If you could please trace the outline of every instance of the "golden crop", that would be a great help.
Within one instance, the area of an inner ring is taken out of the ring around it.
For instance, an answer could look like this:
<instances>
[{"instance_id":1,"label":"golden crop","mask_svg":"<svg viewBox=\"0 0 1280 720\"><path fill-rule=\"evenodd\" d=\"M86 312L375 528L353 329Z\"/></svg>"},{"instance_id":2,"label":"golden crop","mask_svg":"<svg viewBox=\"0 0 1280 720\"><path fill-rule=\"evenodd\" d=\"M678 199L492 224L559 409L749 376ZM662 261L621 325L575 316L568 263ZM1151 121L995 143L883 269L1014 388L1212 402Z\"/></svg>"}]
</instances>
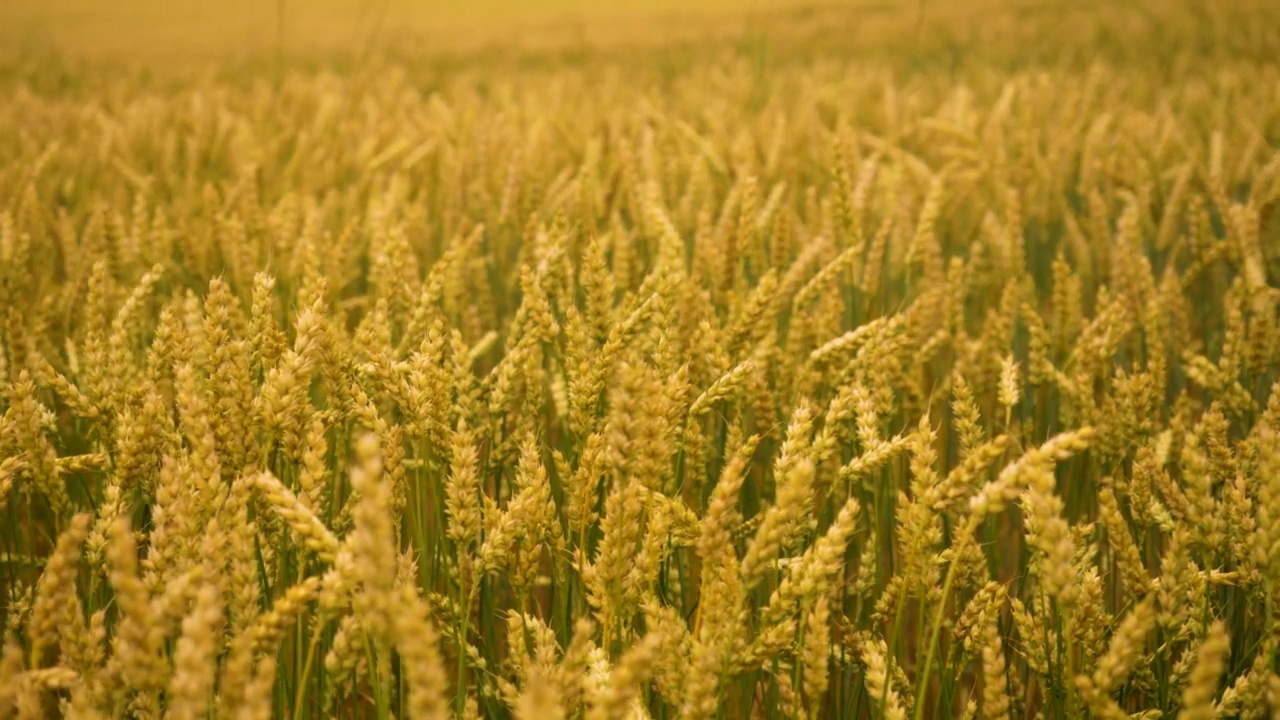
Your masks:
<instances>
[{"instance_id":1,"label":"golden crop","mask_svg":"<svg viewBox=\"0 0 1280 720\"><path fill-rule=\"evenodd\" d=\"M143 718L915 718L1263 718L1280 714L1280 212L1280 14L1263 4L1142 1L1078 10L987 1L970 9L926 3L721 10L668 35L660 19L504 51L480 28L448 49L369 41L357 52L268 48L167 69L148 53L78 57L23 46L0 63L0 717Z\"/></svg>"}]
</instances>

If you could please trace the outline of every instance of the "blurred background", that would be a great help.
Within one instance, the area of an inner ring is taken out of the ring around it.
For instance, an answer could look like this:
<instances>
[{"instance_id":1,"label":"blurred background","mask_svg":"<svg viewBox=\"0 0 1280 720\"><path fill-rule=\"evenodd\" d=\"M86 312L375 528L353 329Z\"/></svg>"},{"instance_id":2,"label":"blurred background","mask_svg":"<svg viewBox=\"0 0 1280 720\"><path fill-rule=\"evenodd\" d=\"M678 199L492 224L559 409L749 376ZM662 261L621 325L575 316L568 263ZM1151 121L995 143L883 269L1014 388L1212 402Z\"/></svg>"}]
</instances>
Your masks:
<instances>
[{"instance_id":1,"label":"blurred background","mask_svg":"<svg viewBox=\"0 0 1280 720\"><path fill-rule=\"evenodd\" d=\"M679 48L686 53L737 51L771 64L781 58L801 59L854 57L905 66L921 63L960 66L971 59L1021 67L1041 62L1087 67L1098 61L1120 64L1139 63L1174 74L1189 69L1183 65L1217 57L1270 64L1280 57L1280 0L740 0L215 0L0 0L0 73L18 68L31 58L55 56L68 63L126 63L160 71L177 68L269 63L279 68L298 60L337 63L384 54L421 59L455 56L484 64L505 57L546 57L546 49L576 53L639 47ZM727 38L741 40L736 45L710 42Z\"/></svg>"},{"instance_id":2,"label":"blurred background","mask_svg":"<svg viewBox=\"0 0 1280 720\"><path fill-rule=\"evenodd\" d=\"M172 57L276 51L278 45L291 52L350 50L374 44L427 40L448 48L499 39L511 43L610 39L625 35L637 36L640 24L646 38L665 28L675 34L689 23L702 24L799 7L797 0L535 0L468 0L461 2L438 0L81 0L0 0L0 27L9 41L46 43L85 54Z\"/></svg>"}]
</instances>

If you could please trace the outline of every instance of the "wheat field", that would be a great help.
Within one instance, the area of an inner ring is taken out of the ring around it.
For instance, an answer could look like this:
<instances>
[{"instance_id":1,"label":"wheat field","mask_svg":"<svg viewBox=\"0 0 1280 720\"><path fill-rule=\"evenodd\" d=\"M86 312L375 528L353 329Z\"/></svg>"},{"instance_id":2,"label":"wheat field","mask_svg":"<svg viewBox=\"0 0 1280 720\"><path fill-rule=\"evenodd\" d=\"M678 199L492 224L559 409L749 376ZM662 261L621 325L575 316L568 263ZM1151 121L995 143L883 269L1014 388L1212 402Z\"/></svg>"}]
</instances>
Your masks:
<instances>
[{"instance_id":1,"label":"wheat field","mask_svg":"<svg viewBox=\"0 0 1280 720\"><path fill-rule=\"evenodd\" d=\"M1280 9L1263 2L975 3L714 4L681 15L663 6L487 3L480 16L333 1L312 8L231 3L202 17L139 2L136 17L62 0L0 7L10 29L38 28L0 51L0 718L491 718L582 719L1280 718Z\"/></svg>"}]
</instances>

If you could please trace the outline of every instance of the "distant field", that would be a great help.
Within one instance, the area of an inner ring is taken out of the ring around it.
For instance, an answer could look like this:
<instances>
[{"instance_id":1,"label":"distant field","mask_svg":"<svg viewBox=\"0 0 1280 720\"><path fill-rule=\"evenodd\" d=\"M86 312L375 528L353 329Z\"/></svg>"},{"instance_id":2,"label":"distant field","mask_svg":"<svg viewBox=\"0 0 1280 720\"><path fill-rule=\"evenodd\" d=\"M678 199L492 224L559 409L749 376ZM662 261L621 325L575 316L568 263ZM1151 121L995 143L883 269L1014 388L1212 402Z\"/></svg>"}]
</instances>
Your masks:
<instances>
[{"instance_id":1,"label":"distant field","mask_svg":"<svg viewBox=\"0 0 1280 720\"><path fill-rule=\"evenodd\" d=\"M275 50L278 44L293 52L349 50L371 42L405 42L423 39L454 46L480 40L521 42L550 36L560 41L577 39L584 33L603 38L636 34L636 24L661 32L679 33L676 20L705 24L712 20L739 24L745 14L770 12L800 5L792 0L757 0L747 3L707 0L691 3L672 0L634 1L551 0L533 3L504 0L478 0L461 3L426 0L419 2L364 0L312 0L201 2L193 0L139 0L100 3L74 0L34 3L7 0L0 5L0 24L7 34L33 37L66 48L107 56L132 55L170 57L193 54L247 54Z\"/></svg>"},{"instance_id":2,"label":"distant field","mask_svg":"<svg viewBox=\"0 0 1280 720\"><path fill-rule=\"evenodd\" d=\"M408 46L424 54L493 47L546 49L585 44L598 48L620 43L653 45L754 33L761 38L807 38L818 28L836 32L817 48L835 56L886 51L904 58L924 52L963 50L1006 54L1015 59L1061 59L1064 52L1108 56L1117 51L1110 43L1127 45L1127 54L1154 56L1196 46L1196 53L1266 53L1280 12L1268 0L1234 0L1227 2L1127 0L1123 2L1066 2L1059 0L770 0L681 2L674 0L545 0L537 2L482 0L460 3L437 0L288 0L205 2L190 0L125 0L116 2L3 0L0 4L0 35L13 48L51 46L73 55L159 64L215 58L249 58L282 52L301 56L364 52L371 48Z\"/></svg>"},{"instance_id":3,"label":"distant field","mask_svg":"<svg viewBox=\"0 0 1280 720\"><path fill-rule=\"evenodd\" d=\"M584 2L20 2L0 1L0 720L371 718L570 720L1071 719L1280 718L1280 2L1137 0L1121 2Z\"/></svg>"}]
</instances>

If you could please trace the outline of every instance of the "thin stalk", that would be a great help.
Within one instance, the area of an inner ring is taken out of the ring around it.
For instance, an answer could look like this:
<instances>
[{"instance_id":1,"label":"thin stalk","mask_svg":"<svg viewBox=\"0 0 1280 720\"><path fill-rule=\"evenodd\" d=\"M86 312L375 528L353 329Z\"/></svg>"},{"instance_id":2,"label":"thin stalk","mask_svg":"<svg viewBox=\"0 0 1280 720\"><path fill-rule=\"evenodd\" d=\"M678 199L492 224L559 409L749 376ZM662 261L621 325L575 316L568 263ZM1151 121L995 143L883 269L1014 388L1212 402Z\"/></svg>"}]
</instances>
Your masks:
<instances>
[{"instance_id":1,"label":"thin stalk","mask_svg":"<svg viewBox=\"0 0 1280 720\"><path fill-rule=\"evenodd\" d=\"M940 635L942 620L955 576L955 571L957 563L954 561L948 565L948 571L945 578L938 607L930 633L930 638L927 645L925 661L920 674L917 679L918 688L913 716L915 720L921 720L924 716L924 709L936 648Z\"/></svg>"},{"instance_id":2,"label":"thin stalk","mask_svg":"<svg viewBox=\"0 0 1280 720\"><path fill-rule=\"evenodd\" d=\"M298 680L294 703L294 711L293 716L294 720L301 720L303 704L306 698L307 682L313 666L322 633L314 633L310 642L301 676Z\"/></svg>"}]
</instances>

